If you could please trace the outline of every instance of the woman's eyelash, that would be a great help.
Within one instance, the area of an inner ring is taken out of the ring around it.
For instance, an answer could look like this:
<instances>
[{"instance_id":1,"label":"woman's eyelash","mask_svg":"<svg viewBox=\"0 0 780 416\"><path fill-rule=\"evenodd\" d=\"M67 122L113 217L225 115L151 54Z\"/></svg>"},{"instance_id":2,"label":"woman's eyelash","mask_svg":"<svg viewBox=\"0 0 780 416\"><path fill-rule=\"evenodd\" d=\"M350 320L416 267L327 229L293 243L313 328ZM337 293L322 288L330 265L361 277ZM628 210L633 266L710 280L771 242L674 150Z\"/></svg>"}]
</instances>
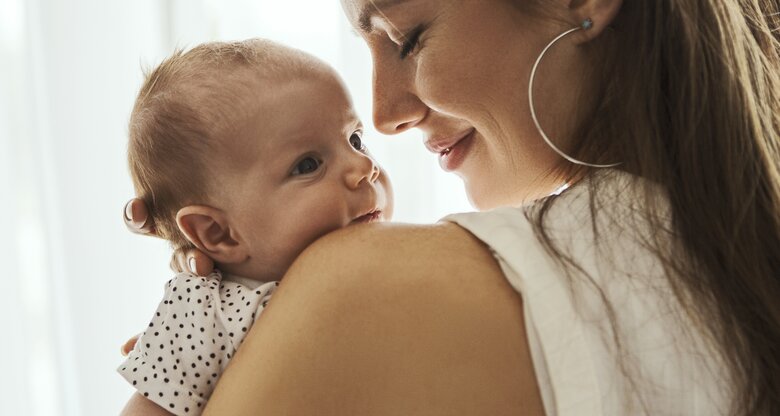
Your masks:
<instances>
[{"instance_id":1,"label":"woman's eyelash","mask_svg":"<svg viewBox=\"0 0 780 416\"><path fill-rule=\"evenodd\" d=\"M418 46L421 35L424 29L423 26L418 26L406 37L406 41L402 44L400 54L400 58L403 59L409 56L414 50Z\"/></svg>"}]
</instances>

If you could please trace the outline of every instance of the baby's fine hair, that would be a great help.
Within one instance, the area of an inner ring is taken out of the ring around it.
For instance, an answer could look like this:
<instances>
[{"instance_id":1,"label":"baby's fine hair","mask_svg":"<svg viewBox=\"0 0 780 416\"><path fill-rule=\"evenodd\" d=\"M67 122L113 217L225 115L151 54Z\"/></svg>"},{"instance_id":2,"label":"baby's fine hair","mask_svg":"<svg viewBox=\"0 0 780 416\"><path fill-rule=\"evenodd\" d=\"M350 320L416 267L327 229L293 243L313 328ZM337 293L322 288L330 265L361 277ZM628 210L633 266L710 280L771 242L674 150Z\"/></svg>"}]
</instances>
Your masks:
<instances>
[{"instance_id":1,"label":"baby's fine hair","mask_svg":"<svg viewBox=\"0 0 780 416\"><path fill-rule=\"evenodd\" d=\"M151 71L144 71L145 76L130 117L129 130L128 161L136 195L144 200L154 221L158 235L168 240L175 249L193 247L177 226L176 214L183 206L209 203L208 195L213 185L209 180L209 156L219 152L219 139L234 134L233 127L244 112L242 108L254 96L268 92L276 82L323 71L327 66L312 56L267 40L251 39L246 41L205 43L186 51L179 49Z\"/></svg>"}]
</instances>

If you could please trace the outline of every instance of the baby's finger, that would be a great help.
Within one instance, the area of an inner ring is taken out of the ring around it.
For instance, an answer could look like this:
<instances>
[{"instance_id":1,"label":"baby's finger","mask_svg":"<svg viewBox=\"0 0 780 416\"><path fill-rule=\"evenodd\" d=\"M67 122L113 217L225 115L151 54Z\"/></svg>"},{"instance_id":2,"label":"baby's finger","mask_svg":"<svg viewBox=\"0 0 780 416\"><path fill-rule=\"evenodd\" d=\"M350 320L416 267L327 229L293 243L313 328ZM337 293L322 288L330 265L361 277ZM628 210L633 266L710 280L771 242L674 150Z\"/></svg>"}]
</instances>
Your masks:
<instances>
[{"instance_id":1,"label":"baby's finger","mask_svg":"<svg viewBox=\"0 0 780 416\"><path fill-rule=\"evenodd\" d=\"M205 277L212 273L215 266L213 260L212 260L198 249L183 250L179 249L175 251L171 260L170 266L173 271L177 273L186 272Z\"/></svg>"},{"instance_id":2,"label":"baby's finger","mask_svg":"<svg viewBox=\"0 0 780 416\"><path fill-rule=\"evenodd\" d=\"M144 202L144 201L138 198L133 198L125 205L124 214L124 221L128 229L133 233L147 235L156 235L156 231L153 219L148 212L148 208Z\"/></svg>"},{"instance_id":3,"label":"baby's finger","mask_svg":"<svg viewBox=\"0 0 780 416\"><path fill-rule=\"evenodd\" d=\"M136 335L124 343L121 348L121 353L123 356L127 356L134 348L136 343L140 336L141 335Z\"/></svg>"},{"instance_id":4,"label":"baby's finger","mask_svg":"<svg viewBox=\"0 0 780 416\"><path fill-rule=\"evenodd\" d=\"M199 276L207 276L212 273L215 265L212 259L211 259L198 249L193 249L187 252L187 265L190 272Z\"/></svg>"}]
</instances>

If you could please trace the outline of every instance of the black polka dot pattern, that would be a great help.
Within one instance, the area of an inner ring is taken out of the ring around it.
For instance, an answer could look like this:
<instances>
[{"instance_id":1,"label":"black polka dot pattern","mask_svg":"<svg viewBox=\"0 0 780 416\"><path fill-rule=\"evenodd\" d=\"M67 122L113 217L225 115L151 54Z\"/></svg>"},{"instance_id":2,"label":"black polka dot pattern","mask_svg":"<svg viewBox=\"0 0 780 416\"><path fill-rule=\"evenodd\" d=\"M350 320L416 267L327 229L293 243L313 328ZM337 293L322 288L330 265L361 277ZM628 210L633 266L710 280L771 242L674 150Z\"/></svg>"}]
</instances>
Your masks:
<instances>
[{"instance_id":1,"label":"black polka dot pattern","mask_svg":"<svg viewBox=\"0 0 780 416\"><path fill-rule=\"evenodd\" d=\"M143 395L175 415L199 415L212 392L220 375L242 342L252 324L264 309L278 285L277 282L264 283L229 277L224 278L216 271L206 278L198 277L188 273L181 273L166 283L164 297L148 326L123 364L118 368L118 372ZM245 283L259 286L255 288L234 281L239 279Z\"/></svg>"}]
</instances>

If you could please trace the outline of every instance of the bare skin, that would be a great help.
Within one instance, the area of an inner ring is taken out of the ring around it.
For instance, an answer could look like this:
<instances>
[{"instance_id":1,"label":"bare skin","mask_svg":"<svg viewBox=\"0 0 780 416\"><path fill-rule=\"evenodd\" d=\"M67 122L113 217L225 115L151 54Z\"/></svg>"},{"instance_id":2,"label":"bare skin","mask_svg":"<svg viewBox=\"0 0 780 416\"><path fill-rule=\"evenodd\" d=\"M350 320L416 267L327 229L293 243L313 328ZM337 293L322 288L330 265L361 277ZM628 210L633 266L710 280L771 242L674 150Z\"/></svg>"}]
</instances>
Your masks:
<instances>
[{"instance_id":1,"label":"bare skin","mask_svg":"<svg viewBox=\"0 0 780 416\"><path fill-rule=\"evenodd\" d=\"M266 314L257 322L218 385L204 415L254 415L259 408L268 414L475 415L544 414L525 335L521 299L507 282L488 250L469 234L453 224L419 227L381 225L344 229L325 237L309 248L290 269Z\"/></svg>"}]
</instances>

